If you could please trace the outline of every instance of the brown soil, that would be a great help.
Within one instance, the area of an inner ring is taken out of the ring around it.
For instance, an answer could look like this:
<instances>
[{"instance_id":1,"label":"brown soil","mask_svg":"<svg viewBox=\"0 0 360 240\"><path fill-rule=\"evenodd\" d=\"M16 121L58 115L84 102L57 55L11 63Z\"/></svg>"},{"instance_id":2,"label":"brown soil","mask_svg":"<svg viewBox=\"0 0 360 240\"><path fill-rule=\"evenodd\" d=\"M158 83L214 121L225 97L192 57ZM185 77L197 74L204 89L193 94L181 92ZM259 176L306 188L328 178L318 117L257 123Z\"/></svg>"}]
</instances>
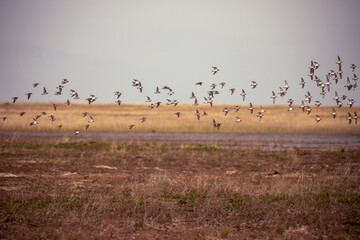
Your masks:
<instances>
[{"instance_id":1,"label":"brown soil","mask_svg":"<svg viewBox=\"0 0 360 240\"><path fill-rule=\"evenodd\" d=\"M360 150L348 148L315 150L294 148L277 150L229 148L213 144L192 145L159 143L155 144L112 141L76 139L21 137L11 138L0 136L0 239L7 239L357 239L360 234Z\"/></svg>"}]
</instances>

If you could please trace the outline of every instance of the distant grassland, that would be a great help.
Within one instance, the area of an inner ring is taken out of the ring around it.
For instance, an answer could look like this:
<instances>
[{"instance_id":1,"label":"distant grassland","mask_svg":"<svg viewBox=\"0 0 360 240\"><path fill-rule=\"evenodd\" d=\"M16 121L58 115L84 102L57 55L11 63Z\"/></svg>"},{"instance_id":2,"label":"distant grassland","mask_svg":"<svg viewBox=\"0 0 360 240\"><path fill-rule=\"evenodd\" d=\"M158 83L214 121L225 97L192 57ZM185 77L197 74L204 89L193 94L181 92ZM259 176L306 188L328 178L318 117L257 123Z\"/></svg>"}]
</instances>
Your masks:
<instances>
[{"instance_id":1,"label":"distant grassland","mask_svg":"<svg viewBox=\"0 0 360 240\"><path fill-rule=\"evenodd\" d=\"M77 129L85 132L85 125L90 124L89 131L126 132L126 131L145 132L155 131L160 132L223 132L264 133L290 133L343 134L360 134L360 122L356 126L353 122L350 126L347 120L348 111L353 115L355 111L360 113L360 106L350 108L346 106L339 108L335 107L338 116L334 120L331 114L333 106L321 106L317 108L312 105L312 112L308 115L300 109L298 105L294 105L294 111L288 112L288 105L263 105L265 112L261 122L256 116L260 109L260 105L254 105L254 113L250 115L249 105L240 105L240 110L235 114L234 104L216 104L212 107L202 104L195 106L188 104L181 104L177 106L162 104L157 108L150 110L149 104L138 104L124 103L119 106L114 103L94 103L90 105L86 103L72 103L68 106L64 103L54 103L58 106L55 112L52 106L53 102L29 103L25 102L9 103L2 102L0 106L0 117L7 117L6 121L0 120L0 130L35 131L73 131ZM28 126L35 115L40 115L42 111L47 114L38 119L38 125ZM205 111L209 114L197 120L195 114L197 108L201 114ZM95 123L88 123L89 116L83 117L81 112L88 112L94 119ZM219 129L215 129L212 125L213 118L222 125ZM49 115L55 115L55 124L51 123ZM319 115L322 120L317 124L315 120L315 115ZM223 111L225 107L231 109L226 117ZM241 123L235 123L236 116L241 117ZM142 116L148 118L145 122L141 123ZM176 117L175 112L181 112L180 118ZM60 124L64 127L59 130L55 127ZM129 127L131 123L135 125L130 131ZM25 112L24 116L20 117L19 112Z\"/></svg>"}]
</instances>

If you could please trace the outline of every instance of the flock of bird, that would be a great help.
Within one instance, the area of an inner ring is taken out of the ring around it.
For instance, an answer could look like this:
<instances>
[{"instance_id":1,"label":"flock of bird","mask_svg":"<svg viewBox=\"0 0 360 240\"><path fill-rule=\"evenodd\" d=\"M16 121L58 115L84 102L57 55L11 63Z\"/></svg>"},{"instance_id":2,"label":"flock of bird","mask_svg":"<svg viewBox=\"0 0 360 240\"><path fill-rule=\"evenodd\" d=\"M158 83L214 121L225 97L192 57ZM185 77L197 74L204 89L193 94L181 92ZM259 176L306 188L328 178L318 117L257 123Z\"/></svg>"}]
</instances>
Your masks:
<instances>
[{"instance_id":1,"label":"flock of bird","mask_svg":"<svg viewBox=\"0 0 360 240\"><path fill-rule=\"evenodd\" d=\"M317 69L321 66L315 61L311 61L309 68L309 79L315 83L317 87L321 90L320 94L323 98L330 93L332 83L336 85L343 80L342 62L340 57L338 56L336 64L338 68L337 71L331 70L325 75L325 81L321 80L317 75ZM213 83L211 84L203 103L213 106L215 97L220 93L218 86L222 89L227 85L224 81L218 84ZM357 65L351 64L350 66L352 78L346 77L346 82L344 86L347 91L356 90L358 86L358 76L354 73ZM284 85L279 87L279 92L277 93L273 90L270 97L275 105L277 98L282 98L286 96L290 87L285 79ZM310 105L313 97L308 90L303 99L299 108L308 115L313 111ZM350 108L354 105L355 100L344 95L339 96L336 90L333 98L338 109L344 105L343 101L348 100L347 104ZM177 100L169 98L176 93L169 86L164 86L160 89L165 91L169 97L166 100L166 105L173 105L175 108L179 103ZM62 95L65 85L69 82L68 79L62 79L61 83L56 88L55 95ZM146 96L146 101L149 105L150 110L158 108L163 102L153 102L150 96ZM349 125L353 123L357 125L357 112L350 113L350 110L346 119ZM132 79L132 87L137 88L141 94L143 91L143 86L140 80ZM87 112L81 113L84 118L88 115L89 119L83 129L87 130L90 126L90 124L94 122L94 118ZM38 119L42 116L47 116L46 111L33 117L33 121L29 122L29 127L38 124ZM123 94L119 91L114 91L115 98L115 102L120 106L122 102L120 99ZM75 100L80 99L77 90L70 89L70 97ZM95 95L91 94L85 99L90 105L98 99ZM199 106L198 98L193 91L189 98L194 100L193 106ZM264 116L265 110L261 105L257 115L260 122ZM287 111L293 111L294 100L290 97L287 101L289 107ZM205 111L201 114L197 108L194 114L199 121L202 116L208 115ZM221 126L221 123L213 119L211 125L218 130ZM244 102L248 93L243 88L239 94ZM302 76L299 84L303 90L307 83ZM251 89L255 89L259 84L255 81L251 81L250 85ZM221 70L217 67L212 67L212 75L216 74ZM250 101L248 109L252 115L255 109ZM336 109L334 107L330 115L335 119L337 115ZM316 108L321 107L321 102L317 100L313 102ZM228 88L230 95L232 95L236 92L236 88ZM54 115L48 115L53 125L56 119ZM45 95L50 94L44 86L41 95ZM223 110L226 117L231 109L226 107ZM237 115L234 123L239 123L243 120ZM156 95L161 93L159 87L156 87L154 94ZM321 117L316 114L315 119L316 123L321 121ZM19 98L16 96L11 98L14 105ZM28 101L33 93L29 92L25 94ZM239 111L240 107L235 105L234 109L235 113ZM203 86L204 82L196 82L196 86ZM181 112L174 112L177 118L180 118ZM39 83L33 83L33 88L39 87ZM139 120L143 123L148 119L143 117ZM129 129L135 128L135 124L129 124ZM56 111L58 105L52 104L54 111ZM81 130L74 130L75 135L79 134ZM20 111L19 116L21 117L26 113ZM71 103L68 98L65 104L70 105ZM60 130L63 126L58 124L56 127ZM1 120L6 121L8 117L4 116Z\"/></svg>"}]
</instances>

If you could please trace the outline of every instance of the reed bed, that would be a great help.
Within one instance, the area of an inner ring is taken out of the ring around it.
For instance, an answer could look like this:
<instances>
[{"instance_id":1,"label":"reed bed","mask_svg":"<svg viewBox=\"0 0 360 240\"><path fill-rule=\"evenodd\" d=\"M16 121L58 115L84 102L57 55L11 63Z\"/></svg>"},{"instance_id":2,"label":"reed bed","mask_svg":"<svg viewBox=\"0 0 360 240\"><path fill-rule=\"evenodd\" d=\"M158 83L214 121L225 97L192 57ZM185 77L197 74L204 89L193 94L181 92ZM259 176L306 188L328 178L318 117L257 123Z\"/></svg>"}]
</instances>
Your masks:
<instances>
[{"instance_id":1,"label":"reed bed","mask_svg":"<svg viewBox=\"0 0 360 240\"><path fill-rule=\"evenodd\" d=\"M181 104L177 106L162 104L157 108L151 110L148 104L137 104L125 103L120 105L107 103L73 103L68 106L64 103L54 103L58 106L55 112L52 106L52 102L29 103L25 102L13 103L0 103L0 117L6 116L8 120L0 122L0 130L14 131L73 131L77 129L85 132L85 124L91 125L87 131L125 132L129 131L142 132L218 132L269 133L294 133L307 134L311 133L322 134L360 134L360 124L348 124L347 113L360 112L360 107L356 106L350 108L346 106L341 108L329 106L312 107L312 112L308 115L294 104L294 111L288 111L288 105L263 105L266 111L261 122L257 116L260 109L260 105L254 105L254 114L250 113L248 105L240 105L240 110L235 113L234 105L216 104L212 107L205 105L192 106L191 104ZM47 114L38 119L38 125L28 126L35 115L40 115L42 111ZM88 112L94 119L95 123L88 123L89 116L83 117L82 112ZM208 116L201 116L199 121L195 116L196 108L200 113L207 112ZM212 125L213 118L222 125L219 129L215 129ZM336 109L337 117L332 119L332 107ZM50 120L49 115L54 115L56 120L53 125ZM315 115L319 115L322 120L317 124L315 120ZM226 117L223 111L225 107L231 109ZM241 123L235 123L236 117L241 117ZM145 122L141 123L142 116L148 118ZM181 112L180 118L176 117L175 112ZM19 116L19 112L26 112L23 116ZM57 125L64 125L61 129L56 128ZM135 125L132 129L128 129L131 124Z\"/></svg>"}]
</instances>

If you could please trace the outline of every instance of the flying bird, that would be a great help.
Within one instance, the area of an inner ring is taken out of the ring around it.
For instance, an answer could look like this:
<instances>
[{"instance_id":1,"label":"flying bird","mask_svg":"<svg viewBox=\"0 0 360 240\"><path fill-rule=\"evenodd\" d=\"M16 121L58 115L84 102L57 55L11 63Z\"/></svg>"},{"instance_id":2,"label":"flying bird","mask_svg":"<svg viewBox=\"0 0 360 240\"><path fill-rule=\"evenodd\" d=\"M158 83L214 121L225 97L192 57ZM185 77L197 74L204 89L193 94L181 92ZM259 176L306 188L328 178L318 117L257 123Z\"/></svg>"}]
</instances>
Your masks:
<instances>
[{"instance_id":1,"label":"flying bird","mask_svg":"<svg viewBox=\"0 0 360 240\"><path fill-rule=\"evenodd\" d=\"M142 123L146 121L148 119L146 117L142 117L141 119L140 117L141 123Z\"/></svg>"},{"instance_id":2,"label":"flying bird","mask_svg":"<svg viewBox=\"0 0 360 240\"><path fill-rule=\"evenodd\" d=\"M43 93L40 95L47 95L48 93L45 87L43 87Z\"/></svg>"},{"instance_id":3,"label":"flying bird","mask_svg":"<svg viewBox=\"0 0 360 240\"><path fill-rule=\"evenodd\" d=\"M302 99L301 105L298 107L301 108L304 113L305 109L304 101Z\"/></svg>"},{"instance_id":4,"label":"flying bird","mask_svg":"<svg viewBox=\"0 0 360 240\"><path fill-rule=\"evenodd\" d=\"M202 103L207 104L209 103L212 108L213 105L213 101L210 96L209 99L205 97L204 96L205 101Z\"/></svg>"},{"instance_id":5,"label":"flying bird","mask_svg":"<svg viewBox=\"0 0 360 240\"><path fill-rule=\"evenodd\" d=\"M289 86L286 80L285 79L285 83L284 88L286 92L289 88Z\"/></svg>"},{"instance_id":6,"label":"flying bird","mask_svg":"<svg viewBox=\"0 0 360 240\"><path fill-rule=\"evenodd\" d=\"M196 119L200 120L200 114L198 110L197 109L195 114L194 115L198 118Z\"/></svg>"},{"instance_id":7,"label":"flying bird","mask_svg":"<svg viewBox=\"0 0 360 240\"><path fill-rule=\"evenodd\" d=\"M256 88L258 84L257 85L256 81L251 81L251 85L252 89Z\"/></svg>"},{"instance_id":8,"label":"flying bird","mask_svg":"<svg viewBox=\"0 0 360 240\"><path fill-rule=\"evenodd\" d=\"M315 101L315 105L316 107L320 107L321 106L321 102L319 101Z\"/></svg>"},{"instance_id":9,"label":"flying bird","mask_svg":"<svg viewBox=\"0 0 360 240\"><path fill-rule=\"evenodd\" d=\"M220 70L216 67L212 67L213 69L212 68L213 75L214 75Z\"/></svg>"},{"instance_id":10,"label":"flying bird","mask_svg":"<svg viewBox=\"0 0 360 240\"><path fill-rule=\"evenodd\" d=\"M158 108L160 106L161 102L157 102L153 103L157 106L155 107ZM176 101L176 100L175 99L175 101Z\"/></svg>"},{"instance_id":11,"label":"flying bird","mask_svg":"<svg viewBox=\"0 0 360 240\"><path fill-rule=\"evenodd\" d=\"M118 100L122 94L120 91L116 91L115 90L114 95L116 95L116 96Z\"/></svg>"},{"instance_id":12,"label":"flying bird","mask_svg":"<svg viewBox=\"0 0 360 240\"><path fill-rule=\"evenodd\" d=\"M89 116L90 118L88 122L91 123L95 122L94 121L93 117L91 116Z\"/></svg>"},{"instance_id":13,"label":"flying bird","mask_svg":"<svg viewBox=\"0 0 360 240\"><path fill-rule=\"evenodd\" d=\"M213 127L219 129L221 125L221 123L217 123L214 118L213 121L211 125L215 126Z\"/></svg>"},{"instance_id":14,"label":"flying bird","mask_svg":"<svg viewBox=\"0 0 360 240\"><path fill-rule=\"evenodd\" d=\"M357 121L358 117L357 112L354 112L354 116L353 117L355 125L356 123L357 125Z\"/></svg>"},{"instance_id":15,"label":"flying bird","mask_svg":"<svg viewBox=\"0 0 360 240\"><path fill-rule=\"evenodd\" d=\"M349 125L350 125L352 121L352 117L349 111L348 114L347 120L349 121Z\"/></svg>"},{"instance_id":16,"label":"flying bird","mask_svg":"<svg viewBox=\"0 0 360 240\"><path fill-rule=\"evenodd\" d=\"M253 106L251 102L250 103L250 107L248 108L251 114L253 114Z\"/></svg>"},{"instance_id":17,"label":"flying bird","mask_svg":"<svg viewBox=\"0 0 360 240\"><path fill-rule=\"evenodd\" d=\"M340 67L342 63L342 62L339 56L337 57L338 61L335 63L338 64Z\"/></svg>"},{"instance_id":18,"label":"flying bird","mask_svg":"<svg viewBox=\"0 0 360 240\"><path fill-rule=\"evenodd\" d=\"M326 77L326 82L324 84L327 88L328 92L330 92L330 86L331 84L329 79L327 75Z\"/></svg>"},{"instance_id":19,"label":"flying bird","mask_svg":"<svg viewBox=\"0 0 360 240\"><path fill-rule=\"evenodd\" d=\"M272 96L269 98L272 98L273 102L274 105L277 97L274 91L272 91Z\"/></svg>"},{"instance_id":20,"label":"flying bird","mask_svg":"<svg viewBox=\"0 0 360 240\"><path fill-rule=\"evenodd\" d=\"M159 87L156 87L156 92L155 90L154 94L160 94Z\"/></svg>"},{"instance_id":21,"label":"flying bird","mask_svg":"<svg viewBox=\"0 0 360 240\"><path fill-rule=\"evenodd\" d=\"M70 90L71 92L70 91L70 96L74 99L80 99L78 94L79 93L74 90Z\"/></svg>"},{"instance_id":22,"label":"flying bird","mask_svg":"<svg viewBox=\"0 0 360 240\"><path fill-rule=\"evenodd\" d=\"M350 67L352 70L353 73L356 68L356 65L355 64L351 64Z\"/></svg>"},{"instance_id":23,"label":"flying bird","mask_svg":"<svg viewBox=\"0 0 360 240\"><path fill-rule=\"evenodd\" d=\"M305 82L303 78L301 76L301 80L300 84L302 88L303 89L305 85Z\"/></svg>"},{"instance_id":24,"label":"flying bird","mask_svg":"<svg viewBox=\"0 0 360 240\"><path fill-rule=\"evenodd\" d=\"M58 90L59 91L55 92L55 95L61 95L62 93L63 87L64 86L60 85L56 87Z\"/></svg>"},{"instance_id":25,"label":"flying bird","mask_svg":"<svg viewBox=\"0 0 360 240\"><path fill-rule=\"evenodd\" d=\"M339 100L337 103L338 108L341 108L343 106L343 102Z\"/></svg>"},{"instance_id":26,"label":"flying bird","mask_svg":"<svg viewBox=\"0 0 360 240\"><path fill-rule=\"evenodd\" d=\"M309 75L311 80L313 80L313 79L315 68L313 61L311 61L311 63L310 68L309 66L310 71Z\"/></svg>"},{"instance_id":27,"label":"flying bird","mask_svg":"<svg viewBox=\"0 0 360 240\"><path fill-rule=\"evenodd\" d=\"M351 109L352 106L355 102L355 100L353 99L348 99L349 103L348 101L348 104Z\"/></svg>"},{"instance_id":28,"label":"flying bird","mask_svg":"<svg viewBox=\"0 0 360 240\"><path fill-rule=\"evenodd\" d=\"M242 96L243 100L244 102L245 100L245 96L247 95L244 89L242 89L242 93L240 95Z\"/></svg>"},{"instance_id":29,"label":"flying bird","mask_svg":"<svg viewBox=\"0 0 360 240\"><path fill-rule=\"evenodd\" d=\"M133 79L133 82L132 86L137 87L135 88L139 89L140 93L142 93L143 87L141 82L135 79Z\"/></svg>"},{"instance_id":30,"label":"flying bird","mask_svg":"<svg viewBox=\"0 0 360 240\"><path fill-rule=\"evenodd\" d=\"M260 109L261 114L262 113L265 113L265 108L264 110L263 106L260 106L261 111Z\"/></svg>"},{"instance_id":31,"label":"flying bird","mask_svg":"<svg viewBox=\"0 0 360 240\"><path fill-rule=\"evenodd\" d=\"M335 90L335 95L333 99L337 102L340 100L338 96L337 90L336 92Z\"/></svg>"},{"instance_id":32,"label":"flying bird","mask_svg":"<svg viewBox=\"0 0 360 240\"><path fill-rule=\"evenodd\" d=\"M333 107L332 111L333 109L332 114L333 119L337 118L336 117L336 113L337 114L335 109Z\"/></svg>"},{"instance_id":33,"label":"flying bird","mask_svg":"<svg viewBox=\"0 0 360 240\"><path fill-rule=\"evenodd\" d=\"M309 91L307 91L307 95L305 95L305 101L309 103L310 105L312 97Z\"/></svg>"},{"instance_id":34,"label":"flying bird","mask_svg":"<svg viewBox=\"0 0 360 240\"><path fill-rule=\"evenodd\" d=\"M13 103L15 103L17 101L18 97L14 97L10 98L13 99Z\"/></svg>"},{"instance_id":35,"label":"flying bird","mask_svg":"<svg viewBox=\"0 0 360 240\"><path fill-rule=\"evenodd\" d=\"M50 121L51 119L52 124L54 124L55 120L55 116L53 115L49 115Z\"/></svg>"},{"instance_id":36,"label":"flying bird","mask_svg":"<svg viewBox=\"0 0 360 240\"><path fill-rule=\"evenodd\" d=\"M282 97L286 95L286 91L283 90L282 87L279 87L279 91L280 89L279 93L278 93L280 97Z\"/></svg>"},{"instance_id":37,"label":"flying bird","mask_svg":"<svg viewBox=\"0 0 360 240\"><path fill-rule=\"evenodd\" d=\"M348 90L349 92L353 86L350 82L349 76L348 78L347 76L347 84L343 87L346 87Z\"/></svg>"},{"instance_id":38,"label":"flying bird","mask_svg":"<svg viewBox=\"0 0 360 240\"><path fill-rule=\"evenodd\" d=\"M33 121L29 123L29 126L32 126L38 124L37 120L33 118Z\"/></svg>"}]
</instances>

